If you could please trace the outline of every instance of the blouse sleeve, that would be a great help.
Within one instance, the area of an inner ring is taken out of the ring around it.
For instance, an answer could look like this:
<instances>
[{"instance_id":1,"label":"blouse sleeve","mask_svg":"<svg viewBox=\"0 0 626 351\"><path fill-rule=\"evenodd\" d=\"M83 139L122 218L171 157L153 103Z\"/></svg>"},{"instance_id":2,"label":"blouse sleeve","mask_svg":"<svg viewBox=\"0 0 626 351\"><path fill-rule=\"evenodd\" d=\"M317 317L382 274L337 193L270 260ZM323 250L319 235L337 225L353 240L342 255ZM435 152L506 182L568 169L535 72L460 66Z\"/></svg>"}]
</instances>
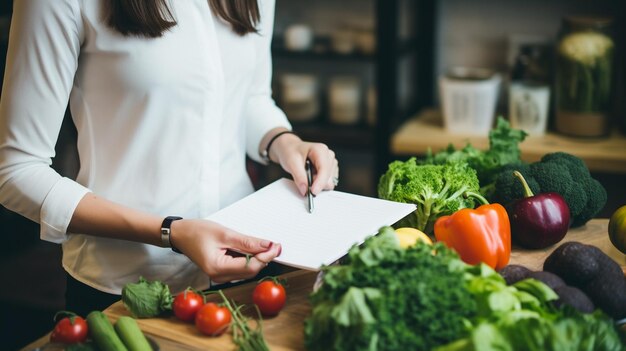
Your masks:
<instances>
[{"instance_id":1,"label":"blouse sleeve","mask_svg":"<svg viewBox=\"0 0 626 351\"><path fill-rule=\"evenodd\" d=\"M76 182L60 175L50 167L55 153L55 147L77 68L83 30L78 0L16 0L14 4L4 82L0 104L0 201L5 207L41 224L41 239L59 243L67 240L66 231L77 204L89 190Z\"/></svg>"},{"instance_id":2,"label":"blouse sleeve","mask_svg":"<svg viewBox=\"0 0 626 351\"><path fill-rule=\"evenodd\" d=\"M255 74L249 96L247 100L245 110L247 133L247 153L249 157L258 162L262 163L264 162L259 155L259 145L264 135L272 129L278 127L284 127L291 130L291 126L282 110L277 107L272 97L271 83L272 75L271 44L273 32L275 1L259 1L261 20L259 34L262 37L257 42L257 51L258 59Z\"/></svg>"}]
</instances>

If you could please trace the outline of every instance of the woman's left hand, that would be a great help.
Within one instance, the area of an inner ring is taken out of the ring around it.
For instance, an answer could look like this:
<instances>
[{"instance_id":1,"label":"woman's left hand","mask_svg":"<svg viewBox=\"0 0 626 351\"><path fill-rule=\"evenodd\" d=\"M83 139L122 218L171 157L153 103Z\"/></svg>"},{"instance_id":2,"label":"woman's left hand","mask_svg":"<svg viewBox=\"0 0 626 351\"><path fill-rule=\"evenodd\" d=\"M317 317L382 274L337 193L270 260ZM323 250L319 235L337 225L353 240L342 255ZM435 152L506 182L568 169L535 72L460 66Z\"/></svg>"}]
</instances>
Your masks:
<instances>
[{"instance_id":1,"label":"woman's left hand","mask_svg":"<svg viewBox=\"0 0 626 351\"><path fill-rule=\"evenodd\" d=\"M277 138L272 145L270 152L270 158L274 161L280 164L285 171L291 174L300 192L303 196L307 194L308 183L305 165L307 158L311 161L314 170L313 181L311 188L312 193L316 195L325 190L332 190L337 186L339 174L338 162L335 153L324 144L303 141L294 134L285 134Z\"/></svg>"}]
</instances>

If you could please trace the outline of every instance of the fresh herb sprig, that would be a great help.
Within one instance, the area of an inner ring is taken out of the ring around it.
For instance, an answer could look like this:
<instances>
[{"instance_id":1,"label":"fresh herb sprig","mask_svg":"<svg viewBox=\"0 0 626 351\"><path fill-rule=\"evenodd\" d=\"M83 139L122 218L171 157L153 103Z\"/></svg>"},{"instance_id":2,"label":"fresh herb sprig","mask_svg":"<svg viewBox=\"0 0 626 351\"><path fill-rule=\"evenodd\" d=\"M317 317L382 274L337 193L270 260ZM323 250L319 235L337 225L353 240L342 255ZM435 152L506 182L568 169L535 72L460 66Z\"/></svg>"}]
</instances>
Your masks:
<instances>
[{"instance_id":1,"label":"fresh herb sprig","mask_svg":"<svg viewBox=\"0 0 626 351\"><path fill-rule=\"evenodd\" d=\"M239 351L270 351L263 336L262 321L261 315L257 308L258 319L256 328L252 329L249 324L250 318L243 315L241 311L244 305L238 305L233 301L229 301L221 290L217 292L223 300L223 304L231 312L232 318L231 330L234 342L237 346Z\"/></svg>"}]
</instances>

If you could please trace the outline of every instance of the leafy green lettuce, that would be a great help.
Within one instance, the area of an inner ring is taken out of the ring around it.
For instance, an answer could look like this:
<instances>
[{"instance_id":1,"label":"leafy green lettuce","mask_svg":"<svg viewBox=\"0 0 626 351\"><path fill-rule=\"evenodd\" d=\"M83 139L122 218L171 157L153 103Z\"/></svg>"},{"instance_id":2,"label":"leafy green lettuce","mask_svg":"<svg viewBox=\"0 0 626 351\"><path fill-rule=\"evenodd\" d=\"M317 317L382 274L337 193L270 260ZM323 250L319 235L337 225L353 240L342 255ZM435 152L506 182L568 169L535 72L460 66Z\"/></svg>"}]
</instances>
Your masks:
<instances>
[{"instance_id":1,"label":"leafy green lettuce","mask_svg":"<svg viewBox=\"0 0 626 351\"><path fill-rule=\"evenodd\" d=\"M527 133L522 130L513 129L507 121L500 116L497 120L496 127L489 132L489 149L484 151L475 148L469 144L463 148L457 150L454 146L450 144L447 149L441 151L434 154L429 150L426 157L423 161L424 164L444 164L452 162L467 162L472 169L476 170L477 174L483 194L489 196L493 190L494 178L503 166L510 164L517 164L521 162L520 158L521 152L518 145L526 138Z\"/></svg>"},{"instance_id":2,"label":"leafy green lettuce","mask_svg":"<svg viewBox=\"0 0 626 351\"><path fill-rule=\"evenodd\" d=\"M470 266L461 261L455 252L438 243L432 246L420 243L405 250L400 247L393 229L385 226L377 236L368 238L362 246L353 246L342 265L323 267L323 285L311 295L312 313L305 323L305 343L308 350L437 350L442 351L495 350L624 350L623 337L610 319L601 312L586 315L566 307L559 309L551 303L558 298L554 291L541 282L533 279L525 279L509 287L499 274L484 264Z\"/></svg>"},{"instance_id":3,"label":"leafy green lettuce","mask_svg":"<svg viewBox=\"0 0 626 351\"><path fill-rule=\"evenodd\" d=\"M126 284L122 291L122 302L135 318L148 318L157 316L172 309L173 298L167 285L159 281L148 281L141 277L137 283Z\"/></svg>"},{"instance_id":4,"label":"leafy green lettuce","mask_svg":"<svg viewBox=\"0 0 626 351\"><path fill-rule=\"evenodd\" d=\"M476 314L476 306L463 283L464 265L453 252L441 244L433 246L417 245L407 250L401 249L393 229L387 227L382 229L380 234L367 240L363 246L356 246L351 249L344 265L323 267L323 286L310 296L313 307L312 314L305 324L305 341L308 350L426 350L467 335L466 325L469 318ZM431 254L432 250L438 251L436 256Z\"/></svg>"}]
</instances>

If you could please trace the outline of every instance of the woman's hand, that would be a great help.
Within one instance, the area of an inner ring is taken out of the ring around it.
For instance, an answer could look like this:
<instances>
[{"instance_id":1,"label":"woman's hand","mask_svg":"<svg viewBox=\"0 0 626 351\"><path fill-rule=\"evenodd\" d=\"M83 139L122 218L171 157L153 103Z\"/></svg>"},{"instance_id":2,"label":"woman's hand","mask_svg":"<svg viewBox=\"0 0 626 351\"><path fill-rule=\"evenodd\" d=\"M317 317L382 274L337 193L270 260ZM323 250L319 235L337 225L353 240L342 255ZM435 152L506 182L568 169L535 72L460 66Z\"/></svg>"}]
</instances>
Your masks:
<instances>
[{"instance_id":1,"label":"woman's hand","mask_svg":"<svg viewBox=\"0 0 626 351\"><path fill-rule=\"evenodd\" d=\"M208 275L216 284L235 280L252 278L271 261L281 254L281 245L273 242L244 235L207 220L194 219L174 221L171 226L171 243L186 255ZM232 251L250 255L249 260L244 256L233 257Z\"/></svg>"},{"instance_id":2,"label":"woman's hand","mask_svg":"<svg viewBox=\"0 0 626 351\"><path fill-rule=\"evenodd\" d=\"M310 159L315 171L311 188L312 193L316 195L323 190L332 190L337 186L339 173L338 162L333 151L328 148L325 144L308 142L303 141L294 134L284 134L277 138L272 145L270 151L270 158L281 165L284 170L291 174L301 194L305 196L308 186L305 164L307 158Z\"/></svg>"}]
</instances>

